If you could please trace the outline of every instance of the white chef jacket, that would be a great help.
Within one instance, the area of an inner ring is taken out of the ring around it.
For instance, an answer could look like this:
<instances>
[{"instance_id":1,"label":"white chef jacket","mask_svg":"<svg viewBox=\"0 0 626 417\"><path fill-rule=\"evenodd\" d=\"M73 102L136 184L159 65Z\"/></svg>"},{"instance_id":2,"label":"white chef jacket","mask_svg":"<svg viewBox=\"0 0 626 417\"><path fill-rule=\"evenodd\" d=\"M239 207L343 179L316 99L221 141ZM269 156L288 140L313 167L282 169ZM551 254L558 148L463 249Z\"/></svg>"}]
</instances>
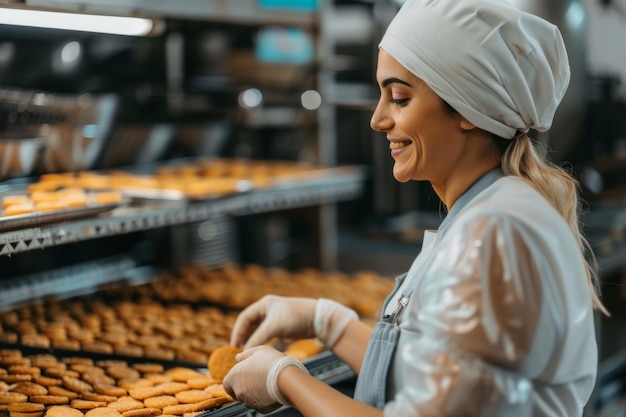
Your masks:
<instances>
[{"instance_id":1,"label":"white chef jacket","mask_svg":"<svg viewBox=\"0 0 626 417\"><path fill-rule=\"evenodd\" d=\"M492 416L515 417L522 414L537 417L579 417L594 387L597 367L597 347L591 296L582 256L571 231L562 217L534 188L520 178L507 176L497 180L471 200L449 225L444 235L427 241L433 246L422 249L420 264L426 266L417 277L413 267L406 278L416 284L406 309L399 320L400 334L388 382L388 402L384 409L384 416ZM528 410L515 415L505 412L501 405L511 401L510 397L528 394Z\"/></svg>"}]
</instances>

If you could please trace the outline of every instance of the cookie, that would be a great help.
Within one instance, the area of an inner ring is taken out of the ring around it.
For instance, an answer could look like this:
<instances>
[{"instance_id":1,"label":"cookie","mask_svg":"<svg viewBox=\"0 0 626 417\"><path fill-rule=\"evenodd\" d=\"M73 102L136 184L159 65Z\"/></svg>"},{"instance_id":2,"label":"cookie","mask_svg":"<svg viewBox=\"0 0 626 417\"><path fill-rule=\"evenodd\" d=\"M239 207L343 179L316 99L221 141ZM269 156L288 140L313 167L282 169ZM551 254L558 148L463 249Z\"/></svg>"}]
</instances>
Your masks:
<instances>
[{"instance_id":1,"label":"cookie","mask_svg":"<svg viewBox=\"0 0 626 417\"><path fill-rule=\"evenodd\" d=\"M36 403L40 403L43 405L64 405L69 403L70 399L66 396L50 395L41 395L37 396L30 396L29 399L32 402Z\"/></svg>"},{"instance_id":2,"label":"cookie","mask_svg":"<svg viewBox=\"0 0 626 417\"><path fill-rule=\"evenodd\" d=\"M164 369L164 366L160 364L156 363L136 363L132 365L132 367L143 374L150 373L163 373Z\"/></svg>"},{"instance_id":3,"label":"cookie","mask_svg":"<svg viewBox=\"0 0 626 417\"><path fill-rule=\"evenodd\" d=\"M28 381L21 381L23 382L18 382L12 386L11 391L14 392L24 394L28 396L43 395L48 394L48 390L45 386Z\"/></svg>"},{"instance_id":4,"label":"cookie","mask_svg":"<svg viewBox=\"0 0 626 417\"><path fill-rule=\"evenodd\" d=\"M189 386L185 383L181 382L169 381L170 382L165 382L158 385L158 387L162 390L164 394L173 395L179 392L184 391L189 389Z\"/></svg>"},{"instance_id":5,"label":"cookie","mask_svg":"<svg viewBox=\"0 0 626 417\"><path fill-rule=\"evenodd\" d=\"M209 393L202 390L196 390L189 390L180 392L175 394L175 398L176 397L180 403L197 403L208 399L213 397Z\"/></svg>"},{"instance_id":6,"label":"cookie","mask_svg":"<svg viewBox=\"0 0 626 417\"><path fill-rule=\"evenodd\" d=\"M93 387L95 392L101 394L109 396L119 397L127 395L127 390L123 388L113 385L104 384L96 383Z\"/></svg>"},{"instance_id":7,"label":"cookie","mask_svg":"<svg viewBox=\"0 0 626 417\"><path fill-rule=\"evenodd\" d=\"M81 394L81 398L86 400L102 402L109 403L117 400L117 398L119 397L102 394L91 392L84 392Z\"/></svg>"},{"instance_id":8,"label":"cookie","mask_svg":"<svg viewBox=\"0 0 626 417\"><path fill-rule=\"evenodd\" d=\"M52 386L48 388L49 394L55 396L59 396L67 398L70 400L78 398L79 394L73 391L71 391L59 386Z\"/></svg>"},{"instance_id":9,"label":"cookie","mask_svg":"<svg viewBox=\"0 0 626 417\"><path fill-rule=\"evenodd\" d=\"M230 370L237 362L235 358L238 353L242 352L242 349L234 346L223 346L214 350L209 357L208 365L208 369L211 376L220 381L227 375Z\"/></svg>"},{"instance_id":10,"label":"cookie","mask_svg":"<svg viewBox=\"0 0 626 417\"><path fill-rule=\"evenodd\" d=\"M12 413L15 412L29 412L44 411L44 405L39 403L23 402L18 403L13 403L8 405L8 411Z\"/></svg>"},{"instance_id":11,"label":"cookie","mask_svg":"<svg viewBox=\"0 0 626 417\"><path fill-rule=\"evenodd\" d=\"M43 411L25 412L10 411L10 417L42 417L43 415Z\"/></svg>"},{"instance_id":12,"label":"cookie","mask_svg":"<svg viewBox=\"0 0 626 417\"><path fill-rule=\"evenodd\" d=\"M134 399L130 397L121 397L116 401L108 404L107 407L114 409L122 413L127 411L145 408L145 406L143 402Z\"/></svg>"},{"instance_id":13,"label":"cookie","mask_svg":"<svg viewBox=\"0 0 626 417\"><path fill-rule=\"evenodd\" d=\"M190 388L195 389L204 389L215 384L220 383L220 381L209 375L204 376L192 378L186 381Z\"/></svg>"},{"instance_id":14,"label":"cookie","mask_svg":"<svg viewBox=\"0 0 626 417\"><path fill-rule=\"evenodd\" d=\"M102 407L98 408L92 409L85 413L85 417L122 417L122 413L112 408L106 407Z\"/></svg>"},{"instance_id":15,"label":"cookie","mask_svg":"<svg viewBox=\"0 0 626 417\"><path fill-rule=\"evenodd\" d=\"M89 384L77 378L72 377L68 376L63 376L62 378L63 384L66 388L72 391L79 393L85 392L89 392L93 391L93 387Z\"/></svg>"},{"instance_id":16,"label":"cookie","mask_svg":"<svg viewBox=\"0 0 626 417\"><path fill-rule=\"evenodd\" d=\"M4 393L0 393L0 404L8 404L25 402L28 400L28 396L24 394L15 392L2 392Z\"/></svg>"},{"instance_id":17,"label":"cookie","mask_svg":"<svg viewBox=\"0 0 626 417\"><path fill-rule=\"evenodd\" d=\"M77 409L84 410L88 410L101 407L106 407L107 403L106 402L94 401L79 399L75 399L70 402L70 406Z\"/></svg>"},{"instance_id":18,"label":"cookie","mask_svg":"<svg viewBox=\"0 0 626 417\"><path fill-rule=\"evenodd\" d=\"M154 408L144 408L142 409L132 410L122 413L123 417L152 417L159 416L163 413L160 409Z\"/></svg>"},{"instance_id":19,"label":"cookie","mask_svg":"<svg viewBox=\"0 0 626 417\"><path fill-rule=\"evenodd\" d=\"M157 408L162 409L167 406L179 404L179 400L175 396L169 395L163 395L159 396L148 398L144 400L144 405L148 408Z\"/></svg>"},{"instance_id":20,"label":"cookie","mask_svg":"<svg viewBox=\"0 0 626 417\"><path fill-rule=\"evenodd\" d=\"M32 382L47 387L54 386L58 386L62 384L62 382L60 379L54 378L47 376L37 376L33 378Z\"/></svg>"},{"instance_id":21,"label":"cookie","mask_svg":"<svg viewBox=\"0 0 626 417\"><path fill-rule=\"evenodd\" d=\"M165 394L165 393L160 386L151 386L147 387L142 387L129 390L129 395L133 398L139 400L143 400L147 398L158 396Z\"/></svg>"},{"instance_id":22,"label":"cookie","mask_svg":"<svg viewBox=\"0 0 626 417\"><path fill-rule=\"evenodd\" d=\"M208 387L204 390L208 393L213 397L217 398L218 397L230 397L230 396L225 390L222 384L217 384Z\"/></svg>"},{"instance_id":23,"label":"cookie","mask_svg":"<svg viewBox=\"0 0 626 417\"><path fill-rule=\"evenodd\" d=\"M196 370L190 368L180 367L174 367L164 372L164 375L170 377L173 381L178 382L184 382L192 378L198 377L204 375Z\"/></svg>"},{"instance_id":24,"label":"cookie","mask_svg":"<svg viewBox=\"0 0 626 417\"><path fill-rule=\"evenodd\" d=\"M68 406L51 406L46 411L46 417L84 417L84 415L81 411L72 408Z\"/></svg>"}]
</instances>

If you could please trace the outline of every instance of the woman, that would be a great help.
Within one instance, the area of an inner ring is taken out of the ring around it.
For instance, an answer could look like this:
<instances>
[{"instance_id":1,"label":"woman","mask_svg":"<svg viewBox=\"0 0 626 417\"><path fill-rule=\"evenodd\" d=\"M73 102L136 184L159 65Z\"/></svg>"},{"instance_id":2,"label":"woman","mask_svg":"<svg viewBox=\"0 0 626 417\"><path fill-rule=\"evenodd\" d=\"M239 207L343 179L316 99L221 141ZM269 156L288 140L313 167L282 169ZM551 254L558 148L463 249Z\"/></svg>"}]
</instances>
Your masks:
<instances>
[{"instance_id":1,"label":"woman","mask_svg":"<svg viewBox=\"0 0 626 417\"><path fill-rule=\"evenodd\" d=\"M422 250L407 273L397 279L396 290L389 298L374 330L359 321L353 311L326 299L265 297L245 310L236 320L231 339L232 344L247 347L224 382L226 389L245 404L267 413L283 404L295 406L304 416L580 416L595 384L597 360L593 307L605 311L595 291L594 261L578 225L577 183L569 174L546 160L526 134L530 129L547 130L570 81L567 56L559 29L540 18L518 10L504 0L407 0L381 39L376 77L382 94L371 120L371 128L385 133L395 162L392 175L399 181L429 181L448 212L439 229L425 234ZM354 400L312 378L298 362L263 344L272 337L296 338L316 336L359 375Z\"/></svg>"}]
</instances>

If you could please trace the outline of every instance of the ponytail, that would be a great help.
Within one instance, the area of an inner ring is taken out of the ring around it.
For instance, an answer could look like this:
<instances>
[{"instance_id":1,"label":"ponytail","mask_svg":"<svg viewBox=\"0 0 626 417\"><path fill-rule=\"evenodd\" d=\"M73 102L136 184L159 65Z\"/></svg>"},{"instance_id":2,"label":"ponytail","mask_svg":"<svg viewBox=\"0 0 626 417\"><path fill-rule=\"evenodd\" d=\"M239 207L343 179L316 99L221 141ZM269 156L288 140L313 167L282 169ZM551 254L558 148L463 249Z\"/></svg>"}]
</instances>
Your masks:
<instances>
[{"instance_id":1,"label":"ponytail","mask_svg":"<svg viewBox=\"0 0 626 417\"><path fill-rule=\"evenodd\" d=\"M585 260L586 273L592 297L593 306L606 315L610 314L599 298L600 290L597 261L590 245L582 233L582 226L579 217L582 211L582 205L578 195L579 189L579 183L569 172L548 160L545 148L533 143L526 134L520 134L508 142L510 142L503 153L501 164L504 174L519 177L527 181L545 197L567 222L576 240ZM496 142L500 142L497 138Z\"/></svg>"}]
</instances>

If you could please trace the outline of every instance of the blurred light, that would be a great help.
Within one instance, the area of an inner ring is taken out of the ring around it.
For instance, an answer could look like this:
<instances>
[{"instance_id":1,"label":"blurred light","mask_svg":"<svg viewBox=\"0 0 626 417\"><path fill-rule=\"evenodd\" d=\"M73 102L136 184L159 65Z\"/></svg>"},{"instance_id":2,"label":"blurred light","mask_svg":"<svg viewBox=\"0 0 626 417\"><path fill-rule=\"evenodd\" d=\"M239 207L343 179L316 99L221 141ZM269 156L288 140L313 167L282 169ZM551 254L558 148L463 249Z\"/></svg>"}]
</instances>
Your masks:
<instances>
[{"instance_id":1,"label":"blurred light","mask_svg":"<svg viewBox=\"0 0 626 417\"><path fill-rule=\"evenodd\" d=\"M150 19L120 16L93 15L73 13L3 8L0 14L0 24L57 29L82 31L111 34L133 36L143 36L151 34L157 29L159 29L158 25Z\"/></svg>"},{"instance_id":2,"label":"blurred light","mask_svg":"<svg viewBox=\"0 0 626 417\"><path fill-rule=\"evenodd\" d=\"M78 59L81 53L81 45L76 41L71 41L64 46L61 51L61 61L68 64L72 63Z\"/></svg>"},{"instance_id":3,"label":"blurred light","mask_svg":"<svg viewBox=\"0 0 626 417\"><path fill-rule=\"evenodd\" d=\"M239 105L244 108L253 108L258 106L262 103L263 97L261 91L255 88L251 88L241 92L238 98Z\"/></svg>"},{"instance_id":4,"label":"blurred light","mask_svg":"<svg viewBox=\"0 0 626 417\"><path fill-rule=\"evenodd\" d=\"M305 109L312 110L318 109L322 103L321 96L316 90L309 90L304 92L301 96L301 101L302 105Z\"/></svg>"},{"instance_id":5,"label":"blurred light","mask_svg":"<svg viewBox=\"0 0 626 417\"><path fill-rule=\"evenodd\" d=\"M8 64L12 61L15 54L15 47L13 43L9 42L2 42L0 45L0 65L4 66Z\"/></svg>"},{"instance_id":6,"label":"blurred light","mask_svg":"<svg viewBox=\"0 0 626 417\"><path fill-rule=\"evenodd\" d=\"M585 18L585 11L583 5L577 2L572 2L568 8L567 12L565 17L567 22L570 27L575 29L580 27L583 25Z\"/></svg>"},{"instance_id":7,"label":"blurred light","mask_svg":"<svg viewBox=\"0 0 626 417\"><path fill-rule=\"evenodd\" d=\"M99 131L99 127L97 125L93 124L87 124L83 126L83 137L85 138L92 139L96 137Z\"/></svg>"}]
</instances>

